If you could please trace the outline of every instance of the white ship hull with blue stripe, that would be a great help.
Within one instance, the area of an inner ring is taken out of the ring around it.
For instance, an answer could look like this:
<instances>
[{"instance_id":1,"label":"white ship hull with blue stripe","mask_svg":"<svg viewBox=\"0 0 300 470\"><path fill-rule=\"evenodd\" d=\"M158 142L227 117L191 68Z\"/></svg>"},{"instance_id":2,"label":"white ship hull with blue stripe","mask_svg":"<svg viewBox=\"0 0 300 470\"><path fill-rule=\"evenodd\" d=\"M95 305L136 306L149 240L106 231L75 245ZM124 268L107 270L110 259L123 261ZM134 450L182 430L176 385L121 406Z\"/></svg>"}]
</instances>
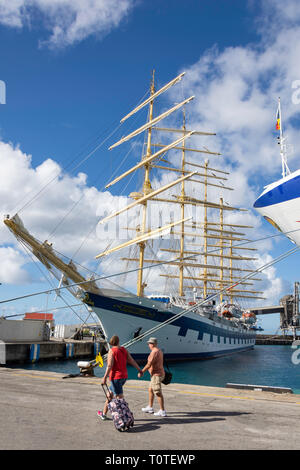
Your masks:
<instances>
[{"instance_id":1,"label":"white ship hull with blue stripe","mask_svg":"<svg viewBox=\"0 0 300 470\"><path fill-rule=\"evenodd\" d=\"M219 318L216 314L212 320L205 315L195 312L190 312L171 323L159 329L153 334L158 340L159 344L167 359L176 361L180 360L207 359L252 349L255 343L255 332L242 326L234 326L232 321ZM161 324L173 316L182 311L182 307L175 306L144 297L129 296L125 297L113 297L88 293L88 302L101 321L105 335L107 339L116 334L120 337L121 345L133 339L137 332L143 333ZM135 342L129 349L136 360L145 360L150 352L146 342L148 338Z\"/></svg>"},{"instance_id":2,"label":"white ship hull with blue stripe","mask_svg":"<svg viewBox=\"0 0 300 470\"><path fill-rule=\"evenodd\" d=\"M272 224L279 230L285 233L287 237L295 243L300 246L300 170L298 170L285 177L267 186L262 193L254 203L254 208Z\"/></svg>"}]
</instances>

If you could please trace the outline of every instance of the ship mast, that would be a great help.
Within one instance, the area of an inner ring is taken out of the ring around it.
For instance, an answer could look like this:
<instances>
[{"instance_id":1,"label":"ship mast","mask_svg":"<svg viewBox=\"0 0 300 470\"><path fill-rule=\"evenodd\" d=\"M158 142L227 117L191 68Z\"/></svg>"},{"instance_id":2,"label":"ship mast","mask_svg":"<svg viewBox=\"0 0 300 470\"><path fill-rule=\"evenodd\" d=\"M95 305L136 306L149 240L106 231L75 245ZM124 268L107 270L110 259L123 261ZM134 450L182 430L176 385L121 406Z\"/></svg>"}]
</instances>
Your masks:
<instances>
[{"instance_id":1,"label":"ship mast","mask_svg":"<svg viewBox=\"0 0 300 470\"><path fill-rule=\"evenodd\" d=\"M184 288L183 284L184 276L183 277L184 269L183 263L184 251L184 222L182 222L181 225L180 248L180 257L179 280L179 295L181 298L184 294ZM184 202L185 194L185 183L186 182L182 181L181 186L181 219L184 220L185 210L185 206ZM186 175L185 174L185 142L183 142L182 147L182 160L181 164L182 170L182 176ZM183 127L182 127L185 136L186 134L185 111L183 108Z\"/></svg>"},{"instance_id":2,"label":"ship mast","mask_svg":"<svg viewBox=\"0 0 300 470\"><path fill-rule=\"evenodd\" d=\"M283 135L282 122L280 96L278 99L278 105L276 117L276 130L279 130L280 133L278 139L278 143L280 146L280 151L282 167L282 176L283 178L290 174L290 171L287 162L287 148L286 139Z\"/></svg>"},{"instance_id":3,"label":"ship mast","mask_svg":"<svg viewBox=\"0 0 300 470\"><path fill-rule=\"evenodd\" d=\"M129 194L134 201L99 221L104 224L110 219L139 206L142 210L140 223L136 229L136 237L102 252L95 257L100 258L128 247L136 245L138 249L138 257L121 257L122 260L138 263L139 270L137 278L137 295L143 297L146 285L143 279L143 268L146 263L160 263L158 259L149 259L145 255L148 241L169 231L178 236L179 244L176 248L159 248L162 252L175 254L177 258L167 262L171 272L159 275L168 279L178 279L178 297L184 297L186 289L195 288L201 289L203 298L207 298L212 292L220 291L220 300L227 296L232 302L234 297L253 298L253 294L261 294L256 291L239 291L232 288L224 297L221 291L235 281L240 280L242 271L251 272L253 270L241 268L240 262L255 259L250 257L236 254L234 243L245 241L244 234L236 231L235 228L247 227L226 222L225 213L245 210L225 204L222 197L218 202L210 200L208 192L209 187L225 190L233 190L224 184L229 173L211 166L207 160L202 164L188 158L186 154L220 156L220 152L214 152L206 148L198 149L186 145L186 140L192 136L214 136L216 133L188 130L186 124L185 105L195 98L192 96L182 101L158 116L154 118L154 102L157 97L172 86L179 82L184 74L181 74L159 90L155 91L153 70L149 97L123 118L121 123L148 104L148 119L146 123L110 147L112 149L145 131L147 132L146 154L142 156L141 161L106 185L107 189L137 170L143 169L143 178L142 191ZM181 218L156 229L148 227L147 215L149 208L149 203L161 205L177 205ZM150 179L150 173L152 168L181 176L157 189L153 190ZM181 128L159 127L158 122L183 107L183 124ZM180 137L168 144L152 142L153 131L159 134L179 134ZM192 208L203 208L204 219L191 221L187 216L186 206ZM165 159L165 154L172 151L181 151L181 163L179 168ZM189 196L187 190L191 183L202 186L204 194L203 198L199 197L200 191L196 193L197 197ZM180 184L179 194L165 197L163 193ZM219 222L209 218L209 212L219 211ZM203 243L191 243L190 238L203 238ZM192 251L189 246L202 247ZM192 281L193 285L185 284L185 281ZM238 261L238 266L233 266L233 261ZM246 250L246 247L240 247L241 250ZM172 273L172 267L177 269Z\"/></svg>"},{"instance_id":4,"label":"ship mast","mask_svg":"<svg viewBox=\"0 0 300 470\"><path fill-rule=\"evenodd\" d=\"M141 162L112 181L106 187L108 188L136 170L143 168L144 172L144 179L141 193L133 193L130 195L135 201L119 211L112 214L100 221L104 224L108 219L118 216L123 212L129 210L138 204L142 205L142 218L140 226L137 229L137 237L102 253L95 257L98 258L132 245L137 244L139 248L139 253L138 262L139 268L137 280L137 296L144 296L144 290L146 285L143 281L143 269L145 261L145 250L147 240L158 234L158 235L167 229L171 229L178 224L184 224L184 209L180 220L169 224L156 230L147 230L147 222L148 200L159 200L154 198L161 193L180 183L181 183L184 192L184 181L196 173L190 172L182 171L182 177L162 187L157 190L153 190L150 181L150 171L153 166L152 162L161 158L170 149L182 143L193 134L193 131L186 132L178 139L154 153L152 153L152 135L153 125L157 123L193 99L193 96L176 105L164 113L155 118L153 116L154 99L169 88L182 79L183 73L156 92L155 90L154 71L153 71L150 89L150 97L121 120L122 122L149 103L148 122L110 147L111 149L144 131L147 131L147 141L146 154L142 157Z\"/></svg>"},{"instance_id":5,"label":"ship mast","mask_svg":"<svg viewBox=\"0 0 300 470\"><path fill-rule=\"evenodd\" d=\"M144 241L139 244L139 267L137 283L137 296L144 296L144 289L146 286L143 282L143 269L144 263L145 243ZM151 193L152 189L149 176L150 174L150 168L149 163L145 163L144 168L144 175L143 192L144 196ZM141 234L144 234L146 230L147 204L147 199L143 204L142 212L143 211L142 219ZM148 129L147 144L146 155L145 159L149 159L151 155L151 139L152 129L150 126ZM154 100L152 99L149 105L149 121L151 122L153 118L153 108ZM153 69L152 81L150 89L150 95L152 98L155 92L154 81L154 76L155 72Z\"/></svg>"},{"instance_id":6,"label":"ship mast","mask_svg":"<svg viewBox=\"0 0 300 470\"><path fill-rule=\"evenodd\" d=\"M221 303L224 297L229 297L232 304L234 297L247 298L259 298L252 294L259 294L263 292L230 289L229 293L223 294L224 288L233 284L235 280L241 279L237 274L243 271L253 271L239 267L234 267L233 262L250 261L256 259L248 256L241 256L233 250L245 250L256 251L252 248L242 247L237 247L232 243L245 242L244 233L236 232L235 228L253 228L245 225L230 224L224 223L224 212L245 210L224 204L222 197L218 203L210 202L208 198L208 187L215 187L226 190L232 190L223 183L228 173L209 166L209 161L205 160L204 165L197 164L186 160L185 151L198 152L202 150L187 148L184 144L181 148L184 153L181 163L181 170L184 175L187 164L203 170L195 173L197 177L205 177L201 180L189 178L185 183L193 182L204 186L204 200L189 197L186 193L185 186L181 191L181 195L175 201L159 199L161 202L180 203L182 217L185 205L189 204L204 207L204 220L195 221L181 224L181 231L172 232L180 236L180 250L161 248L162 251L179 254L179 261L169 263L170 266L177 266L180 274L160 274L160 276L172 279L179 279L179 296L184 295L184 290L197 288L201 290L203 298L207 298L212 293L220 290L220 299ZM209 222L208 210L214 211L216 208L219 212L219 222ZM192 255L198 256L202 255L203 262L183 262L183 258ZM200 275L192 275L183 271L201 267ZM203 244L188 242L190 237L199 237L204 239ZM180 169L153 165L157 168L173 171L180 171ZM202 248L197 251L192 251L187 248L188 245ZM194 281L194 285L183 284L185 280ZM221 155L206 149L204 152L214 155ZM209 259L217 260L215 265L209 263ZM184 119L183 131L187 132ZM145 260L145 261L155 263L155 260ZM253 285L246 281L243 285ZM224 263L229 259L229 266ZM196 231L188 231L189 227ZM217 276L214 271L220 271ZM165 128L160 130L169 130Z\"/></svg>"},{"instance_id":7,"label":"ship mast","mask_svg":"<svg viewBox=\"0 0 300 470\"><path fill-rule=\"evenodd\" d=\"M207 174L208 160L205 160L205 166L204 187L204 203L205 201L204 210L204 224L203 228L204 238L204 264L207 265L207 232L208 234L207 227L207 185L208 183L207 178ZM207 299L207 268L204 268L204 272L203 291L203 297Z\"/></svg>"},{"instance_id":8,"label":"ship mast","mask_svg":"<svg viewBox=\"0 0 300 470\"><path fill-rule=\"evenodd\" d=\"M222 292L223 290L223 286L224 270L223 268L224 264L224 260L223 255L224 257L223 244L223 236L222 238L223 232L223 198L220 198L220 232L221 236L220 241L220 268L221 266L220 273L220 288ZM220 302L224 301L223 300L223 294L221 291L220 298ZM233 269L230 269L230 274L232 270Z\"/></svg>"}]
</instances>

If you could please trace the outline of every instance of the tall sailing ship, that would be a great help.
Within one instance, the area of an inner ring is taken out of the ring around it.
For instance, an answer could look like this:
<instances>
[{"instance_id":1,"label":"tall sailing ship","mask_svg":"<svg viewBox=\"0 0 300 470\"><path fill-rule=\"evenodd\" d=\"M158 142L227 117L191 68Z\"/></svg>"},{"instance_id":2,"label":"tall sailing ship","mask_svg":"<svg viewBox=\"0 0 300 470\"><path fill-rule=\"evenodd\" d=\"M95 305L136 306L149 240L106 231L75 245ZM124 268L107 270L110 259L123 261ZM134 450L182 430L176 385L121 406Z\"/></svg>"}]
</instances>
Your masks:
<instances>
[{"instance_id":1,"label":"tall sailing ship","mask_svg":"<svg viewBox=\"0 0 300 470\"><path fill-rule=\"evenodd\" d=\"M130 271L136 271L136 294L116 288L108 288L100 281L83 277L73 261L66 262L61 259L48 241L41 243L26 230L18 215L11 218L7 215L4 222L14 234L60 281L59 287L64 286L75 296L79 298L98 316L106 339L117 333L122 344L130 344L132 354L138 360L145 359L148 353L146 341L147 333L156 336L168 360L205 359L247 350L254 348L256 318L251 312L242 310L237 299L256 299L262 293L250 287L257 278L245 279L253 270L249 265L253 260L250 253L256 249L247 246L242 230L251 227L230 222L230 214L244 210L225 203L222 196L216 201L210 200L210 191L231 191L225 184L229 173L211 166L207 158L203 161L195 160L194 156L220 156L219 152L213 152L206 148L192 148L185 143L193 136L199 140L202 135L208 137L216 134L201 131L189 130L186 124L185 108L194 97L187 98L155 117L154 110L158 97L182 80L184 72L156 92L153 72L149 97L123 118L123 122L144 108L148 108L147 122L111 146L110 150L145 132L145 143L141 161L107 184L107 189L129 176L136 178L142 172L143 180L141 190L130 194L132 202L103 218L100 222L102 226L126 214L128 226L124 228L128 238L124 241L110 241L109 246L95 257L100 260L110 256L115 256L132 266ZM159 127L158 123L179 110L183 111L181 127Z\"/></svg>"}]
</instances>

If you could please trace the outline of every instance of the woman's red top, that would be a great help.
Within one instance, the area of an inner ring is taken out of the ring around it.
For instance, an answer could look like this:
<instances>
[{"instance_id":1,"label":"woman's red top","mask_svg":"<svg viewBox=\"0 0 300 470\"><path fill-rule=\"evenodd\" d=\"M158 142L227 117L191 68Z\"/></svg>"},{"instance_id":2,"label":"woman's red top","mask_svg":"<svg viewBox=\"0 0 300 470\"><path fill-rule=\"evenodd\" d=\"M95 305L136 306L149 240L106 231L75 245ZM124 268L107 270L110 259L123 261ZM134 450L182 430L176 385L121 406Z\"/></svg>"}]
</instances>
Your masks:
<instances>
[{"instance_id":1,"label":"woman's red top","mask_svg":"<svg viewBox=\"0 0 300 470\"><path fill-rule=\"evenodd\" d=\"M109 375L109 379L111 380L124 379L128 377L127 368L127 351L124 347L120 346L122 347L113 347L111 348L113 355L113 359L114 359L112 368Z\"/></svg>"}]
</instances>

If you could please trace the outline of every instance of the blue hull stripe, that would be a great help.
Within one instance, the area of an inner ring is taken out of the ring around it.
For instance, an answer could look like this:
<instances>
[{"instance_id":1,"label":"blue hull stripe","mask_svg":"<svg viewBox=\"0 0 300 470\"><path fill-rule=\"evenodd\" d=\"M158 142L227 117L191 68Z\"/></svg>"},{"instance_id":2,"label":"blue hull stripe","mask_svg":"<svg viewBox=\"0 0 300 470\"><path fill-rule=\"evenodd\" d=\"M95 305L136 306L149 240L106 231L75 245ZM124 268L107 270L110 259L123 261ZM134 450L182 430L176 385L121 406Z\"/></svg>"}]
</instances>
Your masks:
<instances>
[{"instance_id":1,"label":"blue hull stripe","mask_svg":"<svg viewBox=\"0 0 300 470\"><path fill-rule=\"evenodd\" d=\"M253 207L256 208L261 208L280 203L300 197L300 175L295 177L290 180L283 183L267 192L256 200Z\"/></svg>"},{"instance_id":2,"label":"blue hull stripe","mask_svg":"<svg viewBox=\"0 0 300 470\"><path fill-rule=\"evenodd\" d=\"M162 323L170 319L175 315L168 312L161 312L157 309L134 304L121 300L99 295L98 294L88 293L88 304L100 308L107 310L112 311L139 318L147 319L155 322ZM204 321L192 319L185 316L183 316L175 321L171 324L180 328L179 332L180 336L186 336L187 330L190 329L198 332L198 339L203 339L203 333L211 334L211 341L213 341L213 335L236 339L253 339L257 336L254 334L228 331L224 328L207 324Z\"/></svg>"}]
</instances>

